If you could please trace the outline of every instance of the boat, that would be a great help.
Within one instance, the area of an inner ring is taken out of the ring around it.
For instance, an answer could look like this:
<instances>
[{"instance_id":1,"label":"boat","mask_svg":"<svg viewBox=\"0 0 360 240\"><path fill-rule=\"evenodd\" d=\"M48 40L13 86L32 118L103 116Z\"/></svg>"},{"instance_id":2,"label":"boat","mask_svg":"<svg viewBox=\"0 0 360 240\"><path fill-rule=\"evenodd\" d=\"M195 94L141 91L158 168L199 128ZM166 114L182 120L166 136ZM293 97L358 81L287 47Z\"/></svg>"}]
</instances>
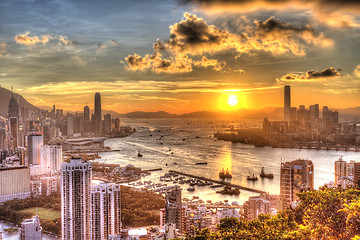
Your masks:
<instances>
[{"instance_id":1,"label":"boat","mask_svg":"<svg viewBox=\"0 0 360 240\"><path fill-rule=\"evenodd\" d=\"M142 155L139 150L137 156L140 157L142 157Z\"/></svg>"},{"instance_id":2,"label":"boat","mask_svg":"<svg viewBox=\"0 0 360 240\"><path fill-rule=\"evenodd\" d=\"M233 188L230 186L225 186L223 190L219 190L215 192L217 193L231 195L238 195L240 194L240 190L237 188Z\"/></svg>"},{"instance_id":3,"label":"boat","mask_svg":"<svg viewBox=\"0 0 360 240\"><path fill-rule=\"evenodd\" d=\"M195 188L194 187L191 187L187 188L187 191L195 191Z\"/></svg>"},{"instance_id":4,"label":"boat","mask_svg":"<svg viewBox=\"0 0 360 240\"><path fill-rule=\"evenodd\" d=\"M271 173L265 173L264 167L263 166L260 174L261 179L262 178L266 178L273 179L274 177L275 176Z\"/></svg>"},{"instance_id":5,"label":"boat","mask_svg":"<svg viewBox=\"0 0 360 240\"><path fill-rule=\"evenodd\" d=\"M251 177L251 172L250 175L247 176L247 180L250 181L257 181L258 179L258 177L254 174L253 173Z\"/></svg>"},{"instance_id":6,"label":"boat","mask_svg":"<svg viewBox=\"0 0 360 240\"><path fill-rule=\"evenodd\" d=\"M208 163L206 162L197 162L199 163L195 163L195 165L206 165Z\"/></svg>"},{"instance_id":7,"label":"boat","mask_svg":"<svg viewBox=\"0 0 360 240\"><path fill-rule=\"evenodd\" d=\"M221 172L219 172L219 177L223 179L228 178L232 178L232 176L227 168L226 173L223 168Z\"/></svg>"}]
</instances>

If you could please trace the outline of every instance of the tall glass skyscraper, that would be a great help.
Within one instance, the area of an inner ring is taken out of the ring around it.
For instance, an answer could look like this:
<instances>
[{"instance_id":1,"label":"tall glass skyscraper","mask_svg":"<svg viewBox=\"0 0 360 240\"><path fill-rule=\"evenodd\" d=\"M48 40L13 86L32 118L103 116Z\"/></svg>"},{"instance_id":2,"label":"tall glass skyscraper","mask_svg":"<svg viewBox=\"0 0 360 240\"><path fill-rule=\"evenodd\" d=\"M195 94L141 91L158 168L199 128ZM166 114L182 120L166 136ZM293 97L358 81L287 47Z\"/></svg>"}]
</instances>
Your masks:
<instances>
[{"instance_id":1,"label":"tall glass skyscraper","mask_svg":"<svg viewBox=\"0 0 360 240\"><path fill-rule=\"evenodd\" d=\"M284 85L284 121L290 121L290 113L291 101L290 86L286 85L285 87Z\"/></svg>"},{"instance_id":2,"label":"tall glass skyscraper","mask_svg":"<svg viewBox=\"0 0 360 240\"><path fill-rule=\"evenodd\" d=\"M102 133L102 117L101 104L101 100L100 93L96 92L98 93L95 93L95 105L94 122L94 129L93 129L96 135L101 135Z\"/></svg>"}]
</instances>

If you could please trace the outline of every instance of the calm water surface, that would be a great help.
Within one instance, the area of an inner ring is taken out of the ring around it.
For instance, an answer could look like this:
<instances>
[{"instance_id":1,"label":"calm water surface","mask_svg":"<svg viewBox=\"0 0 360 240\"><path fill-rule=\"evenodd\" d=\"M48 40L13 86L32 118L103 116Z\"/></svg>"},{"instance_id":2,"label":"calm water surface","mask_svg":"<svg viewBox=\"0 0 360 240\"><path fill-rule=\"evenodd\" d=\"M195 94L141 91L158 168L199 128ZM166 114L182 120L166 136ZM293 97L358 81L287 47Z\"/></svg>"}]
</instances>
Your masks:
<instances>
[{"instance_id":1,"label":"calm water surface","mask_svg":"<svg viewBox=\"0 0 360 240\"><path fill-rule=\"evenodd\" d=\"M122 124L137 128L137 133L125 138L111 139L105 140L105 145L121 151L102 153L100 161L108 163L116 163L122 166L129 164L146 169L160 168L164 170L157 172L153 172L151 176L145 178L145 180L158 180L159 176L171 169L218 180L218 173L223 169L229 169L233 176L232 183L254 188L274 194L280 194L280 170L281 160L290 161L300 158L312 160L314 165L315 189L334 179L334 162L342 155L344 160L348 161L352 160L360 161L360 153L339 151L285 149L266 147L260 147L217 140L213 136L214 132L227 130L232 124L236 127L255 126L260 126L260 122L242 121L225 121L182 119L122 119ZM258 194L242 190L240 196L227 196L216 194L214 189L207 187L197 187L195 192L187 192L187 185L182 185L184 197L198 196L202 199L216 201L227 199L242 203L252 196ZM256 182L247 181L246 177L250 172L259 175L261 167L265 167L266 171L275 175L274 179L260 179ZM207 162L207 165L194 165L198 162ZM139 150L144 157L136 156Z\"/></svg>"}]
</instances>

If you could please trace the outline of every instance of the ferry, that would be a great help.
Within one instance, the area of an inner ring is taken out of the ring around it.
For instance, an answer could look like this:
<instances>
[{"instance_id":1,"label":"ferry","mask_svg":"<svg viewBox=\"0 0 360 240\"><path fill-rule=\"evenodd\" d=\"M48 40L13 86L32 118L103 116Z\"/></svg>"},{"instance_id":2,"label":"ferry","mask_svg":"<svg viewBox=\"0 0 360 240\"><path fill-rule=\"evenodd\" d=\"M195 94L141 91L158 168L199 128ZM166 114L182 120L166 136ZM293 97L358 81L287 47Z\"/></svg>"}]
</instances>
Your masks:
<instances>
[{"instance_id":1,"label":"ferry","mask_svg":"<svg viewBox=\"0 0 360 240\"><path fill-rule=\"evenodd\" d=\"M265 173L264 167L263 166L260 174L261 179L262 178L266 178L273 179L274 177L275 176L271 173Z\"/></svg>"},{"instance_id":2,"label":"ferry","mask_svg":"<svg viewBox=\"0 0 360 240\"><path fill-rule=\"evenodd\" d=\"M195 188L194 187L191 187L187 188L187 191L195 191Z\"/></svg>"},{"instance_id":3,"label":"ferry","mask_svg":"<svg viewBox=\"0 0 360 240\"><path fill-rule=\"evenodd\" d=\"M258 179L258 177L254 174L253 173L251 177L251 172L249 176L247 176L247 180L250 181L257 181Z\"/></svg>"}]
</instances>

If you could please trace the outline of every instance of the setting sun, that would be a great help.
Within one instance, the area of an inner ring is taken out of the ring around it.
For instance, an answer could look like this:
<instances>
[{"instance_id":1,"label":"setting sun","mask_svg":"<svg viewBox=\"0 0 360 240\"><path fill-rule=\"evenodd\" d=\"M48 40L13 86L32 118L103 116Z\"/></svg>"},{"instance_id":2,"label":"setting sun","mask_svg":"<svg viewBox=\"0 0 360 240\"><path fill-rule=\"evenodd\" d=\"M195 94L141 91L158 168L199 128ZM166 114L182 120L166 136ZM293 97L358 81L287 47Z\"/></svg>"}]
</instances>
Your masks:
<instances>
[{"instance_id":1,"label":"setting sun","mask_svg":"<svg viewBox=\"0 0 360 240\"><path fill-rule=\"evenodd\" d=\"M234 106L238 103L236 102L238 102L236 97L232 96L230 96L228 100L229 105Z\"/></svg>"}]
</instances>

